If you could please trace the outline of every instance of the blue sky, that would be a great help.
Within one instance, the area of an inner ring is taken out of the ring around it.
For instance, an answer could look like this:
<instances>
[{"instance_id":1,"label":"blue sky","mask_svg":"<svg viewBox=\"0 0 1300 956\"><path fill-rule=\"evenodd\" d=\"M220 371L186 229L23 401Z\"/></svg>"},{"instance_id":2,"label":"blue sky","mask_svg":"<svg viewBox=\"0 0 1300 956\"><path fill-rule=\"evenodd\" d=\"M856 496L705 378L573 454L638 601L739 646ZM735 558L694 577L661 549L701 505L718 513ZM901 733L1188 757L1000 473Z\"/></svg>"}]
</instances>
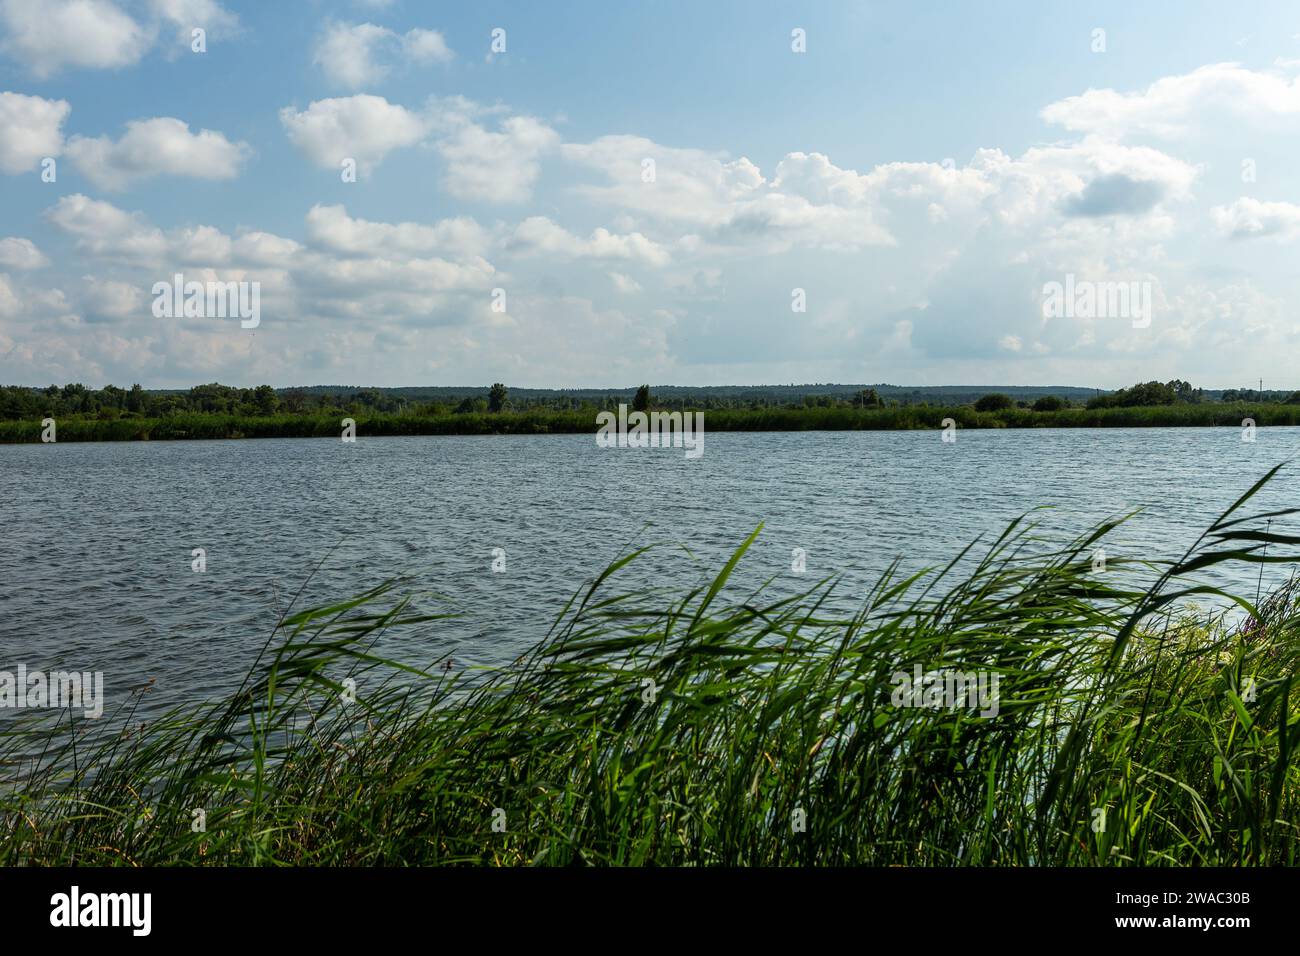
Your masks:
<instances>
[{"instance_id":1,"label":"blue sky","mask_svg":"<svg viewBox=\"0 0 1300 956\"><path fill-rule=\"evenodd\" d=\"M847 382L1124 385L1140 379L1181 377L1206 386L1300 387L1297 252L1300 245L1300 9L1282 2L1121 4L625 3L218 2L209 0L0 0L0 383L193 384L509 384L552 387L836 381ZM228 318L156 317L152 289L179 271L189 280L258 282L262 317L254 330ZM1068 278L1079 286L1142 288L1154 302L1149 314L1044 314L1045 288ZM206 30L206 52L191 51L193 28ZM342 160L356 160L358 180L343 182ZM491 52L492 30L505 30L505 52ZM792 30L806 36L805 52L792 51Z\"/></svg>"}]
</instances>

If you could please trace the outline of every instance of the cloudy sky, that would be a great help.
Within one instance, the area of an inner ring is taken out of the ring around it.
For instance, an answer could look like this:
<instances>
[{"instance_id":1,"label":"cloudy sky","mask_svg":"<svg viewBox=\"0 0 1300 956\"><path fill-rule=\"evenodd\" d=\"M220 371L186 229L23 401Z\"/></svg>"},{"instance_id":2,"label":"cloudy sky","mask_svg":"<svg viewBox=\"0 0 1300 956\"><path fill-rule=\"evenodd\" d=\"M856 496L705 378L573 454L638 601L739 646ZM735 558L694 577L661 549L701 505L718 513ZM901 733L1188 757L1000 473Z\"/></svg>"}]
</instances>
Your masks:
<instances>
[{"instance_id":1,"label":"cloudy sky","mask_svg":"<svg viewBox=\"0 0 1300 956\"><path fill-rule=\"evenodd\" d=\"M1291 2L999 4L688 2L423 3L385 0L0 0L0 384L295 384L593 386L818 382L1061 384L1107 387L1178 376L1208 387L1300 387L1300 8ZM260 282L261 325L244 330L236 318L155 318L151 289L179 272L187 279ZM1154 307L1145 329L1122 317L1044 316L1044 285L1078 281L1145 283ZM195 27L205 30L206 52L193 52Z\"/></svg>"}]
</instances>

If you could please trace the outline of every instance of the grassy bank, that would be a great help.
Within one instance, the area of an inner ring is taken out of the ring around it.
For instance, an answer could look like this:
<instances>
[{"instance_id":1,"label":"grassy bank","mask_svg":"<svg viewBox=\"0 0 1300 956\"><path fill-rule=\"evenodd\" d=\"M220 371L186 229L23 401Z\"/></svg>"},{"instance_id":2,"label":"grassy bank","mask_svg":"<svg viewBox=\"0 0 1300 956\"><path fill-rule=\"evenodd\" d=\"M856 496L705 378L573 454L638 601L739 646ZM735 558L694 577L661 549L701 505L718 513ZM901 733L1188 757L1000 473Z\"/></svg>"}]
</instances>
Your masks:
<instances>
[{"instance_id":1,"label":"grassy bank","mask_svg":"<svg viewBox=\"0 0 1300 956\"><path fill-rule=\"evenodd\" d=\"M618 586L631 554L584 587L533 652L501 671L469 676L434 662L405 671L369 652L380 634L417 636L445 625L385 589L285 619L238 694L137 728L128 709L111 729L64 715L5 739L4 778L12 782L0 796L0 864L542 864L1262 865L1297 863L1300 777L1294 754L1300 711L1293 681L1300 655L1300 593L1286 586L1261 601L1235 596L1247 623L1185 606L1187 598L1229 597L1192 581L1220 561L1295 562L1300 538L1262 533L1242 517L1247 494L1174 564L1092 570L1089 558L1111 524L1048 556L1026 557L1027 527L1014 524L967 574L950 570L918 580L886 575L849 618L825 611L831 581L785 599L733 592L726 584L748 541L709 585L667 599ZM987 717L965 707L908 707L893 698L894 674L917 665L999 675L998 712ZM345 674L355 681L356 701L345 701Z\"/></svg>"},{"instance_id":2,"label":"grassy bank","mask_svg":"<svg viewBox=\"0 0 1300 956\"><path fill-rule=\"evenodd\" d=\"M1049 411L1015 408L983 413L971 407L906 406L878 408L788 406L752 409L716 409L703 412L707 430L715 431L902 430L940 428L947 417L963 428L1237 426L1250 417L1259 425L1300 425L1300 404L1242 402L1162 405ZM56 420L58 441L109 441L315 437L339 437L342 417L354 418L358 436L596 433L595 411L537 409L524 412L421 414L371 414L361 413L242 415L190 413L158 418L119 418L69 417ZM0 421L0 443L40 442L42 422L34 420Z\"/></svg>"}]
</instances>

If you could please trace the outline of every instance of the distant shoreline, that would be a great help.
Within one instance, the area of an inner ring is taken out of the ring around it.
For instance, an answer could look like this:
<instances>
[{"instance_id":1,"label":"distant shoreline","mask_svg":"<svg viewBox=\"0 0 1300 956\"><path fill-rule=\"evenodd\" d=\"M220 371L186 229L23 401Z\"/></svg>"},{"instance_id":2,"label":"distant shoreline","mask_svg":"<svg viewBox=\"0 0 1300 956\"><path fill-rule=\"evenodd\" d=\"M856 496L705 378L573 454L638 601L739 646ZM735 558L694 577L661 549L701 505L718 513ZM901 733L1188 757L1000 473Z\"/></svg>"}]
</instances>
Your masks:
<instances>
[{"instance_id":1,"label":"distant shoreline","mask_svg":"<svg viewBox=\"0 0 1300 956\"><path fill-rule=\"evenodd\" d=\"M1208 403L1035 411L1026 407L979 413L973 407L901 406L878 408L830 407L774 407L755 409L701 409L706 431L885 431L942 429L949 418L958 429L1142 427L1242 427L1248 418L1258 427L1300 425L1300 405L1277 403ZM204 413L187 413L155 418L122 417L108 418L73 416L55 419L55 441L154 441L277 438L341 437L344 417L354 419L356 436L596 434L596 410L535 410L444 414L338 412L301 414L243 415ZM0 421L0 444L41 443L44 429L40 419Z\"/></svg>"}]
</instances>

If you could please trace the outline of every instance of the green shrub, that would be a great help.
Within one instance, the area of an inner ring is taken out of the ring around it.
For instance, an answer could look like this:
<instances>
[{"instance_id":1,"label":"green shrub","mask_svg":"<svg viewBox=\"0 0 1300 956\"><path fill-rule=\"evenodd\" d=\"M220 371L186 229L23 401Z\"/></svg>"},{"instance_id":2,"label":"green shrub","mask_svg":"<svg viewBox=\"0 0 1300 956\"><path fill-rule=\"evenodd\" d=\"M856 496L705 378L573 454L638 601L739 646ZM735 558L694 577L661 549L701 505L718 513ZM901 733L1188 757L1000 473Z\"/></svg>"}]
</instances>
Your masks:
<instances>
[{"instance_id":1,"label":"green shrub","mask_svg":"<svg viewBox=\"0 0 1300 956\"><path fill-rule=\"evenodd\" d=\"M1008 396L1000 393L990 393L979 398L974 405L976 411L983 412L997 412L1015 407L1015 401Z\"/></svg>"}]
</instances>

